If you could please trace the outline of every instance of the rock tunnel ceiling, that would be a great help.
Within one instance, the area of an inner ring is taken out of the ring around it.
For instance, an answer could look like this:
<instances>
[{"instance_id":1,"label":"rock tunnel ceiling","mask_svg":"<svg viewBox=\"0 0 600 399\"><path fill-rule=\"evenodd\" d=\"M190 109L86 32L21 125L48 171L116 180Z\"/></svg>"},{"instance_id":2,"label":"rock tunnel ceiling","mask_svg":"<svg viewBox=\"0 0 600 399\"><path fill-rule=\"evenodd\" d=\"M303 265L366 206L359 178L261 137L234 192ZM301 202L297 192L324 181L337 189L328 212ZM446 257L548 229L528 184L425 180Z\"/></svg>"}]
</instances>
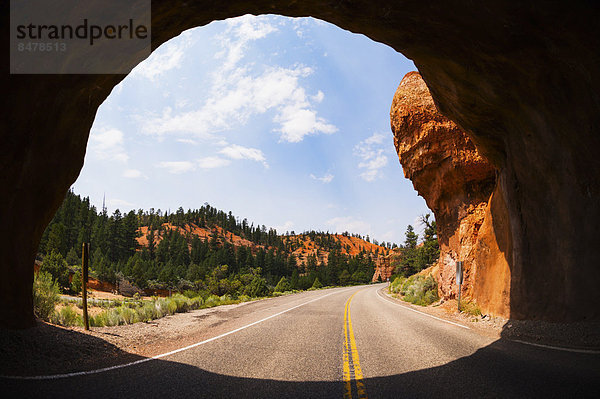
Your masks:
<instances>
[{"instance_id":1,"label":"rock tunnel ceiling","mask_svg":"<svg viewBox=\"0 0 600 399\"><path fill-rule=\"evenodd\" d=\"M496 170L495 198L502 198L506 211L507 260L510 267L510 317L553 320L598 319L596 288L600 272L597 263L595 226L600 219L600 162L595 154L600 140L600 81L600 27L597 23L600 10L589 2L571 2L567 8L558 3L493 1L477 7L471 2L458 0L433 4L409 1L333 2L312 1L294 2L260 1L256 2L152 1L152 48L156 47L185 30L217 20L248 14L279 14L287 16L312 16L386 44L413 60L428 87L437 108L464 130L480 152ZM0 266L5 277L0 284L0 294L8 310L0 317L2 326L21 327L32 326L31 269L41 235L82 167L89 131L98 107L124 75L10 75L6 65L3 78L5 119L3 124L2 173ZM9 25L9 2L2 5L5 30ZM7 32L4 42L5 55L10 52Z\"/></svg>"}]
</instances>

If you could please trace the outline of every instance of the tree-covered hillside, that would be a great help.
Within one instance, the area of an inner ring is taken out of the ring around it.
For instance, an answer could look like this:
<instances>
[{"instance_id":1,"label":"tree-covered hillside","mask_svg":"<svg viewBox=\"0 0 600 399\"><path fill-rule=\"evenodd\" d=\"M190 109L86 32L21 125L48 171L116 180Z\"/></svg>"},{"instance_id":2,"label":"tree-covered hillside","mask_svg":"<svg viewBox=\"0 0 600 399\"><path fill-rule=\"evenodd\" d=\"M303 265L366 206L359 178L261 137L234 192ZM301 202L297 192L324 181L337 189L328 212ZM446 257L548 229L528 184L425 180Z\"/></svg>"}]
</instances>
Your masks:
<instances>
[{"instance_id":1,"label":"tree-covered hillside","mask_svg":"<svg viewBox=\"0 0 600 399\"><path fill-rule=\"evenodd\" d=\"M263 225L256 225L206 204L198 209L185 211L181 207L174 213L151 209L123 214L118 210L109 216L105 209L98 211L89 200L69 191L62 205L47 228L40 243L39 254L43 260L42 268L49 270L62 286L68 288L68 269L77 270L81 263L81 249L84 242L91 242L90 270L92 275L101 280L111 282L126 279L142 289L156 288L205 290L218 295L229 294L234 295L267 292L283 280L289 289L307 289L317 282L324 285L339 285L370 282L374 271L374 263L377 256L386 254L396 244L377 242L346 231L341 235L311 231L296 235L293 231L280 236L275 229L268 229Z\"/></svg>"}]
</instances>

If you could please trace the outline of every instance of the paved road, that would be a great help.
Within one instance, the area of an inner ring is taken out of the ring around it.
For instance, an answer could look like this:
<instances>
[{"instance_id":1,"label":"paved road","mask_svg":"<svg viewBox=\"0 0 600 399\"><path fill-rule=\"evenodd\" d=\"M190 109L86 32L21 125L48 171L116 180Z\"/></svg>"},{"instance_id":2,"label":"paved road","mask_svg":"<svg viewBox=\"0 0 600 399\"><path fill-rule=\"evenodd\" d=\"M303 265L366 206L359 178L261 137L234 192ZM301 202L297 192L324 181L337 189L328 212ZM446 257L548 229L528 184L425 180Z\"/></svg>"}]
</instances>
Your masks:
<instances>
[{"instance_id":1,"label":"paved road","mask_svg":"<svg viewBox=\"0 0 600 399\"><path fill-rule=\"evenodd\" d=\"M600 397L600 355L559 351L530 346L505 340L493 340L459 326L431 318L385 299L378 292L383 285L314 291L250 303L223 312L221 322L211 328L196 344L154 359L142 358L135 364L119 368L52 379L28 380L0 380L0 392L9 393L9 397L148 398L319 398L512 397Z\"/></svg>"}]
</instances>

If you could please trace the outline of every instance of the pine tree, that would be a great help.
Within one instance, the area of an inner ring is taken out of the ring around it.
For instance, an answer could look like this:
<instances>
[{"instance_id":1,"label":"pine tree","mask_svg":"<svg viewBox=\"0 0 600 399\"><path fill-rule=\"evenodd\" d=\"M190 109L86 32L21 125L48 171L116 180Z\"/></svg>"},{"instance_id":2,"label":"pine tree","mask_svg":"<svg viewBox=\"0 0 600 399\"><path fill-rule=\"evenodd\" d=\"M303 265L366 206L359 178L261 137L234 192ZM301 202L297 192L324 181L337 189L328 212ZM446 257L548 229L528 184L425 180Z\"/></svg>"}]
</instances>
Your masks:
<instances>
[{"instance_id":1,"label":"pine tree","mask_svg":"<svg viewBox=\"0 0 600 399\"><path fill-rule=\"evenodd\" d=\"M68 288L70 284L69 281L69 271L68 266L62 255L57 250L53 250L44 257L40 270L40 271L49 273L52 277L54 281L55 279L61 289Z\"/></svg>"},{"instance_id":2,"label":"pine tree","mask_svg":"<svg viewBox=\"0 0 600 399\"><path fill-rule=\"evenodd\" d=\"M291 288L289 283L285 276L283 276L279 281L276 286L274 290L276 292L285 292L290 290Z\"/></svg>"},{"instance_id":3,"label":"pine tree","mask_svg":"<svg viewBox=\"0 0 600 399\"><path fill-rule=\"evenodd\" d=\"M316 277L313 283L311 288L316 289L322 288L323 286L321 282L320 282L318 277Z\"/></svg>"}]
</instances>

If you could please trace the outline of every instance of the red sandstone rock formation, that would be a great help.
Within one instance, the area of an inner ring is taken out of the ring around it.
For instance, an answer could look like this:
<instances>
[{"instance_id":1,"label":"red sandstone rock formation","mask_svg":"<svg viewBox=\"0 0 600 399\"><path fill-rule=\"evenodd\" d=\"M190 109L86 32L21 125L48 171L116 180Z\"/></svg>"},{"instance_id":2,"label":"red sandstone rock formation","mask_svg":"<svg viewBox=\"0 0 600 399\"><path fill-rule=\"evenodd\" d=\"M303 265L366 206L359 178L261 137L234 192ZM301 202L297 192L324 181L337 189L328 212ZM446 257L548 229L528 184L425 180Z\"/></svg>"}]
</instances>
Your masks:
<instances>
[{"instance_id":1,"label":"red sandstone rock formation","mask_svg":"<svg viewBox=\"0 0 600 399\"><path fill-rule=\"evenodd\" d=\"M509 300L510 274L505 254L500 248L506 248L509 242L506 209L501 194L496 193L496 175L494 167L479 154L475 146L462 129L438 111L425 83L418 72L411 72L404 77L394 97L391 112L391 123L395 144L405 175L434 212L437 224L440 247L439 271L437 276L440 296L447 299L456 297L457 291L455 280L455 262L461 260L465 262L465 271L462 292L463 297L477 301L483 311L505 316L509 315Z\"/></svg>"},{"instance_id":2,"label":"red sandstone rock formation","mask_svg":"<svg viewBox=\"0 0 600 399\"><path fill-rule=\"evenodd\" d=\"M384 256L379 256L376 261L375 270L372 280L372 282L382 281L384 282L394 274L395 268L394 261L400 256L395 252L393 252L388 255Z\"/></svg>"}]
</instances>

